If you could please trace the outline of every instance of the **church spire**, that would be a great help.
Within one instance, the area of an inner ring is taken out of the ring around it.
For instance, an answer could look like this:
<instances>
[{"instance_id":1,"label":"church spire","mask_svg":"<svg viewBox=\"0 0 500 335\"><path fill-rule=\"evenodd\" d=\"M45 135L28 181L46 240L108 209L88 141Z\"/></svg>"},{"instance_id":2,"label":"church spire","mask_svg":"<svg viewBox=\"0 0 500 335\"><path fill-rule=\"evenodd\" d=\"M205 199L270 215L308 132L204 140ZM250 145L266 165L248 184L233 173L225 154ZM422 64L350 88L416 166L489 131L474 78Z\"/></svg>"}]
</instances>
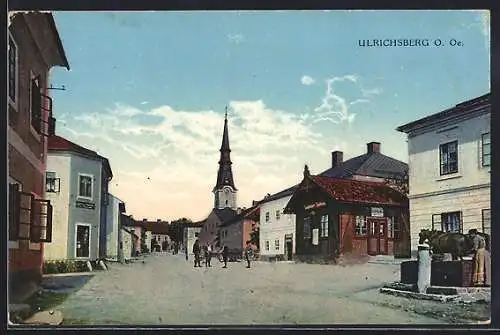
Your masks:
<instances>
[{"instance_id":1,"label":"church spire","mask_svg":"<svg viewBox=\"0 0 500 335\"><path fill-rule=\"evenodd\" d=\"M236 192L236 188L234 184L233 176L231 167L232 163L230 157L230 151L228 128L227 111L227 107L226 105L222 142L220 152L219 166L216 184L213 190L221 189L225 186L230 186Z\"/></svg>"}]
</instances>

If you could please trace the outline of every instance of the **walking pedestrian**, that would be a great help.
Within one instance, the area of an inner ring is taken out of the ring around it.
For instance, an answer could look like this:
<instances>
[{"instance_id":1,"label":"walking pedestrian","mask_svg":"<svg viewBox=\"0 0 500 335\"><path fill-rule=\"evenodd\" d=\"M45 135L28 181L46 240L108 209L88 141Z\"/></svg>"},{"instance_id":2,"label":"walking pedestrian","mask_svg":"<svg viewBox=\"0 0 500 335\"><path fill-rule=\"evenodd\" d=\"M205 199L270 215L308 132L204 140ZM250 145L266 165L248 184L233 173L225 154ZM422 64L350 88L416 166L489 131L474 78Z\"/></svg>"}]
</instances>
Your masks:
<instances>
[{"instance_id":1,"label":"walking pedestrian","mask_svg":"<svg viewBox=\"0 0 500 335\"><path fill-rule=\"evenodd\" d=\"M474 257L473 256L474 262L473 285L480 286L484 285L485 279L485 249L486 243L484 238L478 234L477 229L472 229L468 231L471 237L473 245Z\"/></svg>"},{"instance_id":2,"label":"walking pedestrian","mask_svg":"<svg viewBox=\"0 0 500 335\"><path fill-rule=\"evenodd\" d=\"M211 263L212 251L211 245L209 245L206 247L205 258L205 262L207 267L211 267Z\"/></svg>"},{"instance_id":3,"label":"walking pedestrian","mask_svg":"<svg viewBox=\"0 0 500 335\"><path fill-rule=\"evenodd\" d=\"M247 241L247 245L245 251L245 256L247 263L247 268L250 268L251 266L251 259L253 255L253 250L249 241Z\"/></svg>"},{"instance_id":4,"label":"walking pedestrian","mask_svg":"<svg viewBox=\"0 0 500 335\"><path fill-rule=\"evenodd\" d=\"M200 248L199 240L196 240L193 246L194 262L194 267L201 267L200 260L201 246Z\"/></svg>"},{"instance_id":5,"label":"walking pedestrian","mask_svg":"<svg viewBox=\"0 0 500 335\"><path fill-rule=\"evenodd\" d=\"M228 247L226 246L224 246L222 252L223 260L224 264L223 268L227 268L228 255L229 255Z\"/></svg>"}]
</instances>

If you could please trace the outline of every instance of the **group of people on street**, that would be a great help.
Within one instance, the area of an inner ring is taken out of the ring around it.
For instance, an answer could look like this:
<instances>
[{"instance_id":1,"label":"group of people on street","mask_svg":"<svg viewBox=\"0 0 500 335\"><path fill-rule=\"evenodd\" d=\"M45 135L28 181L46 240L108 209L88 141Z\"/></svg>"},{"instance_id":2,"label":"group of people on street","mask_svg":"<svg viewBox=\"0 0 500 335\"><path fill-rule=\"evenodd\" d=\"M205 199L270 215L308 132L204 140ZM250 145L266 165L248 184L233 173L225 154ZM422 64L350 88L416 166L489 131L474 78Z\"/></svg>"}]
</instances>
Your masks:
<instances>
[{"instance_id":1,"label":"group of people on street","mask_svg":"<svg viewBox=\"0 0 500 335\"><path fill-rule=\"evenodd\" d=\"M202 267L201 262L202 251L203 252L204 260L205 267L211 267L211 259L213 255L213 250L211 245L201 246L199 240L196 240L193 246L193 250L192 251L194 255L194 267ZM247 262L247 268L251 268L251 261L253 254L253 250L249 242L247 242L247 246L245 250L245 258ZM224 266L221 268L227 268L227 264L229 256L229 248L226 246L224 246L221 251L222 259ZM186 249L186 261L188 259L187 247Z\"/></svg>"},{"instance_id":2,"label":"group of people on street","mask_svg":"<svg viewBox=\"0 0 500 335\"><path fill-rule=\"evenodd\" d=\"M488 251L486 240L476 229L469 230L469 235L472 241L474 254L473 259L474 266L473 281L473 285L478 286L491 286L491 262L489 250Z\"/></svg>"}]
</instances>

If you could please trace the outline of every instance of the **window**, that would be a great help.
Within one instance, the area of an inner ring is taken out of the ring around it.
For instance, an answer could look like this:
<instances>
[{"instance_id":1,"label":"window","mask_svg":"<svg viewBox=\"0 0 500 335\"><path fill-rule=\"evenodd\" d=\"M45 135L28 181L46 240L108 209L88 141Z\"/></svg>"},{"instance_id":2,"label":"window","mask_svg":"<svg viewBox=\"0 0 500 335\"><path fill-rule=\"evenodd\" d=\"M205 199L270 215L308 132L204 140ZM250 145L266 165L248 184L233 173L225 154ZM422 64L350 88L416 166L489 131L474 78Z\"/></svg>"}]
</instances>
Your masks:
<instances>
[{"instance_id":1,"label":"window","mask_svg":"<svg viewBox=\"0 0 500 335\"><path fill-rule=\"evenodd\" d=\"M460 211L455 212L450 212L438 214L434 214L432 217L432 230L440 230L446 232L457 232L462 233L463 228L462 225L462 216Z\"/></svg>"},{"instance_id":2,"label":"window","mask_svg":"<svg viewBox=\"0 0 500 335\"><path fill-rule=\"evenodd\" d=\"M9 102L14 105L17 103L18 91L18 50L17 46L10 33L9 32L8 43L8 92Z\"/></svg>"},{"instance_id":3,"label":"window","mask_svg":"<svg viewBox=\"0 0 500 335\"><path fill-rule=\"evenodd\" d=\"M197 232L195 232L194 236L197 237L199 236L199 233Z\"/></svg>"},{"instance_id":4,"label":"window","mask_svg":"<svg viewBox=\"0 0 500 335\"><path fill-rule=\"evenodd\" d=\"M42 119L42 110L40 86L39 79L41 78L38 76L34 78L32 74L31 85L31 93L30 106L31 124L32 128L38 133L42 132L41 131Z\"/></svg>"},{"instance_id":5,"label":"window","mask_svg":"<svg viewBox=\"0 0 500 335\"><path fill-rule=\"evenodd\" d=\"M92 176L88 175L80 174L79 177L79 189L78 196L84 198L92 199Z\"/></svg>"},{"instance_id":6,"label":"window","mask_svg":"<svg viewBox=\"0 0 500 335\"><path fill-rule=\"evenodd\" d=\"M396 239L399 238L400 230L400 224L399 220L395 217L388 217L387 222L388 228L388 238L392 238Z\"/></svg>"},{"instance_id":7,"label":"window","mask_svg":"<svg viewBox=\"0 0 500 335\"><path fill-rule=\"evenodd\" d=\"M265 222L269 222L270 218L269 212L266 212L265 215Z\"/></svg>"},{"instance_id":8,"label":"window","mask_svg":"<svg viewBox=\"0 0 500 335\"><path fill-rule=\"evenodd\" d=\"M20 185L11 183L9 185L9 208L8 212L9 226L9 241L17 241L19 233L19 223L20 191Z\"/></svg>"},{"instance_id":9,"label":"window","mask_svg":"<svg viewBox=\"0 0 500 335\"><path fill-rule=\"evenodd\" d=\"M280 210L276 210L275 217L276 215L276 220L280 220L280 216L281 212Z\"/></svg>"},{"instance_id":10,"label":"window","mask_svg":"<svg viewBox=\"0 0 500 335\"><path fill-rule=\"evenodd\" d=\"M58 193L60 190L60 179L58 178L56 178L56 173L54 172L46 172L46 192L53 193Z\"/></svg>"},{"instance_id":11,"label":"window","mask_svg":"<svg viewBox=\"0 0 500 335\"><path fill-rule=\"evenodd\" d=\"M366 217L364 216L356 216L355 231L355 235L358 236L366 236L367 234L367 226Z\"/></svg>"},{"instance_id":12,"label":"window","mask_svg":"<svg viewBox=\"0 0 500 335\"><path fill-rule=\"evenodd\" d=\"M490 166L491 160L491 146L490 133L484 133L486 134L482 134L482 166L487 167L485 166Z\"/></svg>"},{"instance_id":13,"label":"window","mask_svg":"<svg viewBox=\"0 0 500 335\"><path fill-rule=\"evenodd\" d=\"M265 250L268 251L270 250L270 243L271 242L267 241L265 243Z\"/></svg>"},{"instance_id":14,"label":"window","mask_svg":"<svg viewBox=\"0 0 500 335\"><path fill-rule=\"evenodd\" d=\"M303 223L303 237L306 238L311 238L311 224L312 222L311 217L305 217Z\"/></svg>"},{"instance_id":15,"label":"window","mask_svg":"<svg viewBox=\"0 0 500 335\"><path fill-rule=\"evenodd\" d=\"M489 209L483 209L482 212L482 232L486 234L491 235L491 210Z\"/></svg>"},{"instance_id":16,"label":"window","mask_svg":"<svg viewBox=\"0 0 500 335\"><path fill-rule=\"evenodd\" d=\"M275 250L279 250L280 248L280 242L277 238L277 240L275 240Z\"/></svg>"},{"instance_id":17,"label":"window","mask_svg":"<svg viewBox=\"0 0 500 335\"><path fill-rule=\"evenodd\" d=\"M458 149L457 151L458 142L456 141L446 143L440 145L440 174L445 175L458 172Z\"/></svg>"},{"instance_id":18,"label":"window","mask_svg":"<svg viewBox=\"0 0 500 335\"><path fill-rule=\"evenodd\" d=\"M326 214L321 216L321 222L320 237L328 237L328 224L329 216Z\"/></svg>"}]
</instances>

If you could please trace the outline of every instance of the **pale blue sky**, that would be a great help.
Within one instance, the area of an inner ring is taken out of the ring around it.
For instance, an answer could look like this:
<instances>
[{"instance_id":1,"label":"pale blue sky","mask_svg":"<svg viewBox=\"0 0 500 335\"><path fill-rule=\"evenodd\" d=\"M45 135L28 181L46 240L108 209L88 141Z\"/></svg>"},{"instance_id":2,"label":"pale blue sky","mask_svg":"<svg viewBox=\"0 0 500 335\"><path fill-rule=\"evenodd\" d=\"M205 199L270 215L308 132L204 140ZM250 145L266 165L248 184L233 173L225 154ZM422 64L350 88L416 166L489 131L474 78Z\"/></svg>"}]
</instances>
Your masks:
<instances>
[{"instance_id":1,"label":"pale blue sky","mask_svg":"<svg viewBox=\"0 0 500 335\"><path fill-rule=\"evenodd\" d=\"M394 131L397 126L489 92L489 29L486 12L458 11L283 11L271 12L55 12L55 18L72 70L56 69L51 73L54 86L66 85L67 91L53 91L55 115L58 119L58 134L99 152L110 159L115 176L111 190L126 202L130 213L137 217L173 219L182 215L200 220L212 207L211 189L215 182L224 106L230 105L230 136L234 173L241 206L248 206L253 200L298 182L304 163L308 162L313 173L322 172L330 163L330 150L341 149L347 158L362 154L368 141L381 141L384 154L406 161L407 150L404 135ZM358 39L415 38L441 39L445 47L358 47ZM447 45L451 37L463 42L461 47ZM330 92L326 80L333 79ZM198 203L195 210L186 204Z\"/></svg>"}]
</instances>

